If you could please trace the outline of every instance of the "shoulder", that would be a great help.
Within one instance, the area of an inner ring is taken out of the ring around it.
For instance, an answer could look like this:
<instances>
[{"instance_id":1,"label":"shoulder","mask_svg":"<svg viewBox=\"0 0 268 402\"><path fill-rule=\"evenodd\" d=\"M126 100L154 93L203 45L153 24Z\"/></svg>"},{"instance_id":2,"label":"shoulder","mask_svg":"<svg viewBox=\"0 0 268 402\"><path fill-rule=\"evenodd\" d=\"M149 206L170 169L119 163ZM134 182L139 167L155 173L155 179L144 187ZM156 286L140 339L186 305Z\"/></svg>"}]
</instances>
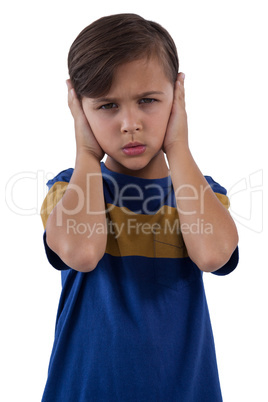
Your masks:
<instances>
[{"instance_id":1,"label":"shoulder","mask_svg":"<svg viewBox=\"0 0 268 402\"><path fill-rule=\"evenodd\" d=\"M230 207L230 203L229 199L227 195L227 190L221 185L217 182L210 176L204 176L208 184L215 194L219 200L227 209Z\"/></svg>"},{"instance_id":2,"label":"shoulder","mask_svg":"<svg viewBox=\"0 0 268 402\"><path fill-rule=\"evenodd\" d=\"M217 193L225 195L227 194L227 190L221 185L217 182L210 176L204 176L206 180L214 192Z\"/></svg>"},{"instance_id":3,"label":"shoulder","mask_svg":"<svg viewBox=\"0 0 268 402\"><path fill-rule=\"evenodd\" d=\"M73 173L73 168L68 169L64 170L57 174L53 179L49 180L46 184L49 190L42 204L40 212L44 228L46 227L47 220L49 215L60 200L63 196L66 190L70 180Z\"/></svg>"},{"instance_id":4,"label":"shoulder","mask_svg":"<svg viewBox=\"0 0 268 402\"><path fill-rule=\"evenodd\" d=\"M74 170L73 168L70 168L66 169L57 174L55 177L47 182L47 185L49 189L56 183L59 182L64 182L69 183L70 180Z\"/></svg>"}]
</instances>

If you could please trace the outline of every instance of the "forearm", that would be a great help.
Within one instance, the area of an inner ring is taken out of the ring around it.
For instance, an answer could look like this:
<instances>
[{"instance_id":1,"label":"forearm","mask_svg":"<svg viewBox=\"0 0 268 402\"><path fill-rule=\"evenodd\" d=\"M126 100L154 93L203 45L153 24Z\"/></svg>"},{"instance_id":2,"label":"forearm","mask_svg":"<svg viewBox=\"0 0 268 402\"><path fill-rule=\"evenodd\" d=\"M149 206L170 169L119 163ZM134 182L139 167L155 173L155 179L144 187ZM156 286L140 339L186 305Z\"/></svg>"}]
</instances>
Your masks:
<instances>
[{"instance_id":1,"label":"forearm","mask_svg":"<svg viewBox=\"0 0 268 402\"><path fill-rule=\"evenodd\" d=\"M204 271L215 271L225 264L229 259L237 245L238 237L236 227L232 219L230 214L218 199L202 174L194 160L187 145L181 142L177 142L166 152L170 167L172 181L174 188L182 233L189 257L193 260L200 269Z\"/></svg>"},{"instance_id":2,"label":"forearm","mask_svg":"<svg viewBox=\"0 0 268 402\"><path fill-rule=\"evenodd\" d=\"M61 200L53 210L48 219L46 228L47 236L47 243L50 248L59 255L65 263L76 270L85 272L94 269L98 262L105 252L107 237L106 219L101 170L99 160L93 155L88 152L81 152L77 155L75 167L72 177L65 193Z\"/></svg>"}]
</instances>

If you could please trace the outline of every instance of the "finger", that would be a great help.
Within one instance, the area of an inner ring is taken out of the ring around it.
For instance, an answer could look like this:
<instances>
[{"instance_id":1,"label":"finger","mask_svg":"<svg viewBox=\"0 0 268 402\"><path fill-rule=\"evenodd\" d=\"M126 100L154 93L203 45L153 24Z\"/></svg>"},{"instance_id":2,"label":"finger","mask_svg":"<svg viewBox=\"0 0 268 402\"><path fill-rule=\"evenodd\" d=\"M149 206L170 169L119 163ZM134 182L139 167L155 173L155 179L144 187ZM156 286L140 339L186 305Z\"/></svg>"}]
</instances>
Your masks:
<instances>
[{"instance_id":1,"label":"finger","mask_svg":"<svg viewBox=\"0 0 268 402\"><path fill-rule=\"evenodd\" d=\"M66 82L68 89L68 105L74 118L82 117L82 115L84 119L84 113L82 109L81 104L79 100L73 87L73 85L70 79L69 78Z\"/></svg>"},{"instance_id":2,"label":"finger","mask_svg":"<svg viewBox=\"0 0 268 402\"><path fill-rule=\"evenodd\" d=\"M73 85L70 79L67 79L66 82L68 90L68 98L70 94L70 99L75 98L76 96L75 91L73 87Z\"/></svg>"},{"instance_id":3,"label":"finger","mask_svg":"<svg viewBox=\"0 0 268 402\"><path fill-rule=\"evenodd\" d=\"M77 96L73 87L73 85L70 79L66 80L66 82L68 90L68 96L70 99L71 100L75 99L76 97L77 99Z\"/></svg>"},{"instance_id":4,"label":"finger","mask_svg":"<svg viewBox=\"0 0 268 402\"><path fill-rule=\"evenodd\" d=\"M73 86L71 80L72 79L67 79L66 82L68 89L71 89Z\"/></svg>"},{"instance_id":5,"label":"finger","mask_svg":"<svg viewBox=\"0 0 268 402\"><path fill-rule=\"evenodd\" d=\"M174 101L178 101L179 103L184 102L185 98L184 82L181 77L181 76L178 75L177 82L176 80L175 86L174 97Z\"/></svg>"},{"instance_id":6,"label":"finger","mask_svg":"<svg viewBox=\"0 0 268 402\"><path fill-rule=\"evenodd\" d=\"M181 73L178 74L180 82L184 84L185 76L185 74L181 72Z\"/></svg>"},{"instance_id":7,"label":"finger","mask_svg":"<svg viewBox=\"0 0 268 402\"><path fill-rule=\"evenodd\" d=\"M176 83L178 83L178 85L182 85L182 86L184 85L185 75L185 74L181 72L177 74L177 78Z\"/></svg>"},{"instance_id":8,"label":"finger","mask_svg":"<svg viewBox=\"0 0 268 402\"><path fill-rule=\"evenodd\" d=\"M185 74L183 73L178 73L176 83L175 81L175 86L174 99L180 103L183 104L185 100L185 95L184 84Z\"/></svg>"}]
</instances>

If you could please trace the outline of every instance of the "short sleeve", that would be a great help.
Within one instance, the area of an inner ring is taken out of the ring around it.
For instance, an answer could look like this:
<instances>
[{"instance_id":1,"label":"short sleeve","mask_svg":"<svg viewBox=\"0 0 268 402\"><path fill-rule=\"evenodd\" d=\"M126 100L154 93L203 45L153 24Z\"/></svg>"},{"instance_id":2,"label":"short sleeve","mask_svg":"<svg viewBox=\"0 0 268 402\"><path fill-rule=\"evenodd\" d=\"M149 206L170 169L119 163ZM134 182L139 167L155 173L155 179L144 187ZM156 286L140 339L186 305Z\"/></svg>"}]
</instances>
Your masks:
<instances>
[{"instance_id":1,"label":"short sleeve","mask_svg":"<svg viewBox=\"0 0 268 402\"><path fill-rule=\"evenodd\" d=\"M217 197L227 210L228 209L229 209L230 204L229 199L227 195L227 190L218 183L213 180L211 176L205 176L206 179L211 188L214 192Z\"/></svg>"},{"instance_id":2,"label":"short sleeve","mask_svg":"<svg viewBox=\"0 0 268 402\"><path fill-rule=\"evenodd\" d=\"M229 209L230 205L229 199L227 195L227 190L218 183L213 180L211 176L205 176L206 179L208 183L221 203L223 204L226 209ZM216 271L212 272L215 275L222 276L227 275L230 273L237 267L239 259L239 251L238 246L234 251L228 262L222 267Z\"/></svg>"},{"instance_id":3,"label":"short sleeve","mask_svg":"<svg viewBox=\"0 0 268 402\"><path fill-rule=\"evenodd\" d=\"M56 205L62 198L67 188L73 172L73 168L70 168L61 172L52 179L47 182L47 186L49 190L42 204L40 213L44 229L46 229L46 225L48 217ZM48 247L46 240L46 230L44 232L43 238L45 250L48 260L54 268L61 270L70 269L60 258L55 252Z\"/></svg>"}]
</instances>

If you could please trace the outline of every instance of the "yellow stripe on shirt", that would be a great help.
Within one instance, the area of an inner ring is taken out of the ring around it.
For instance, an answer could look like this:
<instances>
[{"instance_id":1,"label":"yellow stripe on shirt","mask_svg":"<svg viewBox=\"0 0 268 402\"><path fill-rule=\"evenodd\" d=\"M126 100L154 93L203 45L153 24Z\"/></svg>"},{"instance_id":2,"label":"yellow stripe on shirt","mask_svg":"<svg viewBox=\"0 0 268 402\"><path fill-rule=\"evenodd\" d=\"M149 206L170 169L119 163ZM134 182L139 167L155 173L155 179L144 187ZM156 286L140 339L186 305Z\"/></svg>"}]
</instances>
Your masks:
<instances>
[{"instance_id":1,"label":"yellow stripe on shirt","mask_svg":"<svg viewBox=\"0 0 268 402\"><path fill-rule=\"evenodd\" d=\"M50 189L41 207L41 209L40 213L44 228L46 227L46 225L48 217L58 202L60 201L64 194L66 190L69 183L65 182L56 182Z\"/></svg>"},{"instance_id":2,"label":"yellow stripe on shirt","mask_svg":"<svg viewBox=\"0 0 268 402\"><path fill-rule=\"evenodd\" d=\"M129 256L134 255L155 258L183 258L188 256L181 231L190 230L203 231L210 229L202 219L191 228L181 228L178 215L177 208L165 205L161 207L159 211L152 215L140 214L136 214L125 207L123 208L110 204L106 204L107 211L107 225L108 231L106 253L115 256ZM68 186L69 182L56 182L49 191L41 207L41 217L45 229L47 221L49 215L60 200L64 194ZM229 205L229 200L226 195L215 193L220 202L228 209Z\"/></svg>"}]
</instances>

